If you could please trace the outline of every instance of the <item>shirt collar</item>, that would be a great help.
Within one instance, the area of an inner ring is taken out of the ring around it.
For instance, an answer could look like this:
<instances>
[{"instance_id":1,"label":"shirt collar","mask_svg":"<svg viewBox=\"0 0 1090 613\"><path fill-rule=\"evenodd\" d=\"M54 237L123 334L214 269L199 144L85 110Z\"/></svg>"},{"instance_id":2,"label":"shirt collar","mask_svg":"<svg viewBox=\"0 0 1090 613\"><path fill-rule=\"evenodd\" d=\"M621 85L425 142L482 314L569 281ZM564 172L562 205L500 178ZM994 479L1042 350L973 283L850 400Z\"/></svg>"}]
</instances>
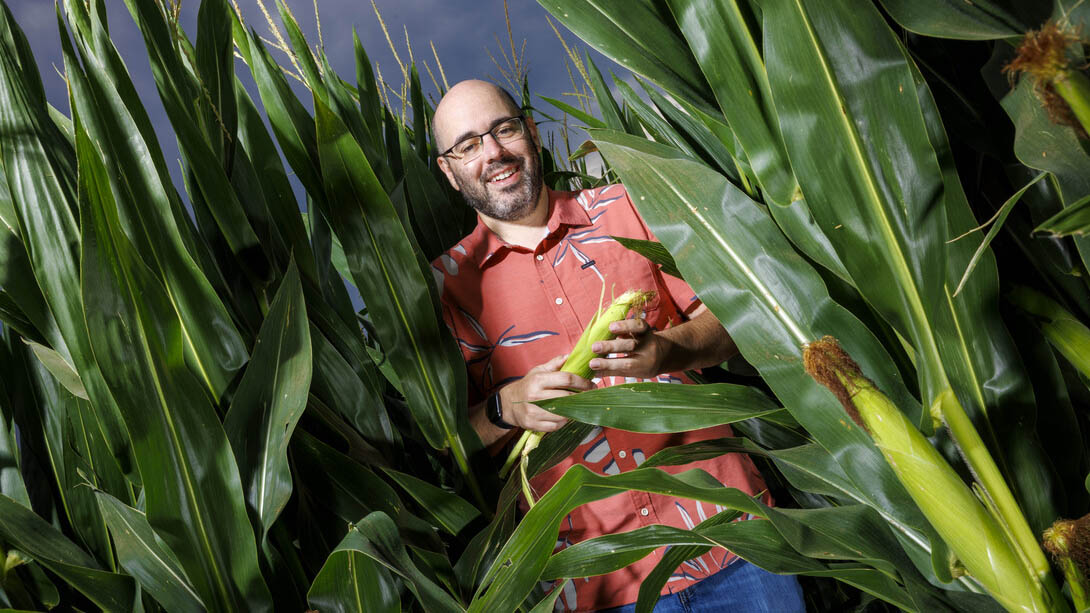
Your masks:
<instances>
[{"instance_id":1,"label":"shirt collar","mask_svg":"<svg viewBox=\"0 0 1090 613\"><path fill-rule=\"evenodd\" d=\"M546 237L554 234L567 227L578 227L590 225L591 221L587 212L577 200L578 192L566 192L554 191L546 186L550 211L546 226ZM461 244L478 267L483 269L491 262L497 261L505 250L527 251L522 248L508 244L488 228L478 214L478 223L474 229Z\"/></svg>"}]
</instances>

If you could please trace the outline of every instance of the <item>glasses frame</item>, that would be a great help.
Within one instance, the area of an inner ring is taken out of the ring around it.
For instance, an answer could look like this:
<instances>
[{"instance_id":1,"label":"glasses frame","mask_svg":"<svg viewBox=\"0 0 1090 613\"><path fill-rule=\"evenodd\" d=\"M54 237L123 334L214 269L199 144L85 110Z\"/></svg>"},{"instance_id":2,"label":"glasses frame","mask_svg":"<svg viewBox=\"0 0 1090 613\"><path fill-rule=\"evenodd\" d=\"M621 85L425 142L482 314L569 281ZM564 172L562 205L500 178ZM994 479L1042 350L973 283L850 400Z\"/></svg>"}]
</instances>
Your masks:
<instances>
[{"instance_id":1,"label":"glasses frame","mask_svg":"<svg viewBox=\"0 0 1090 613\"><path fill-rule=\"evenodd\" d=\"M467 136L459 141L443 152L438 156L461 161L465 163L466 161L464 156L459 156L453 153L453 149L465 142L474 139L481 139L483 146L483 136L490 135L495 140L498 145L503 143L495 136L494 131L504 124L513 119L517 119L522 127L522 133L519 138L526 138L529 129L524 112L516 115L504 118L499 120L487 131L483 133ZM479 154L468 161L474 160L481 155ZM514 142L519 139L512 139L507 143Z\"/></svg>"}]
</instances>

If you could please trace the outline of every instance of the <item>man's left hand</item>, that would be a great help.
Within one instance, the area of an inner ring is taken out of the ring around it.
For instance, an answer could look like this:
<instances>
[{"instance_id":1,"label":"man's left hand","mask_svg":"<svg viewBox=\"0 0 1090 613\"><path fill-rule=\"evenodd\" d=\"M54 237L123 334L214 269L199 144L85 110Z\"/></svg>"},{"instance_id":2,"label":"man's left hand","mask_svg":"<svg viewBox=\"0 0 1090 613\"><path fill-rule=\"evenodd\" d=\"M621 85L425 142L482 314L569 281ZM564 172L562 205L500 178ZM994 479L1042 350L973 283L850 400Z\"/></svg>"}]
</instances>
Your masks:
<instances>
[{"instance_id":1,"label":"man's left hand","mask_svg":"<svg viewBox=\"0 0 1090 613\"><path fill-rule=\"evenodd\" d=\"M593 344L592 351L602 356L617 354L616 358L599 357L590 360L590 367L597 377L614 376L619 377L652 378L662 373L663 362L670 349L670 341L657 334L645 320L637 318L613 322L610 326L610 331L617 335L616 339L608 341L600 341Z\"/></svg>"}]
</instances>

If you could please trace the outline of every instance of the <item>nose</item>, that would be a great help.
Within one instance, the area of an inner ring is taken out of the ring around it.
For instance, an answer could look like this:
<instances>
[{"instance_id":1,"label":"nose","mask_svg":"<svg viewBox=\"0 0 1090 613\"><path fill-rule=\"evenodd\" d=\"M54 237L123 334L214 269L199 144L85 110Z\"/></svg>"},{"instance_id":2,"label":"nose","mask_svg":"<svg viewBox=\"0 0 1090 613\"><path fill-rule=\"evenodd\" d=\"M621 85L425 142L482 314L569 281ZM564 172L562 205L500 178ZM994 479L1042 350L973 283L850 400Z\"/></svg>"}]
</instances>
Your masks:
<instances>
[{"instance_id":1,"label":"nose","mask_svg":"<svg viewBox=\"0 0 1090 613\"><path fill-rule=\"evenodd\" d=\"M500 158L504 157L508 150L490 133L486 133L482 138L482 153L481 158L485 165Z\"/></svg>"}]
</instances>

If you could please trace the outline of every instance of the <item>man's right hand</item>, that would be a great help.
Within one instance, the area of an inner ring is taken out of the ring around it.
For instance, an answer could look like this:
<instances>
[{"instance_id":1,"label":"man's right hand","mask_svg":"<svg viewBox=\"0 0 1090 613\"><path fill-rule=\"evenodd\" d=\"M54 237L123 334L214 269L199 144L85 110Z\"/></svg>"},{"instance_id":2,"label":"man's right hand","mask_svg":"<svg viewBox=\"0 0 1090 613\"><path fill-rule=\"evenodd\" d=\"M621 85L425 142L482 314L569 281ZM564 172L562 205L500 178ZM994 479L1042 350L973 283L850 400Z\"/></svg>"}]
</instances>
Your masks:
<instances>
[{"instance_id":1,"label":"man's right hand","mask_svg":"<svg viewBox=\"0 0 1090 613\"><path fill-rule=\"evenodd\" d=\"M523 378L500 389L499 393L502 404L503 420L510 424L524 429L545 432L555 431L565 424L567 419L538 407L534 402L542 400L566 396L596 387L591 381L570 373L560 371L567 356L561 355L530 369Z\"/></svg>"}]
</instances>

